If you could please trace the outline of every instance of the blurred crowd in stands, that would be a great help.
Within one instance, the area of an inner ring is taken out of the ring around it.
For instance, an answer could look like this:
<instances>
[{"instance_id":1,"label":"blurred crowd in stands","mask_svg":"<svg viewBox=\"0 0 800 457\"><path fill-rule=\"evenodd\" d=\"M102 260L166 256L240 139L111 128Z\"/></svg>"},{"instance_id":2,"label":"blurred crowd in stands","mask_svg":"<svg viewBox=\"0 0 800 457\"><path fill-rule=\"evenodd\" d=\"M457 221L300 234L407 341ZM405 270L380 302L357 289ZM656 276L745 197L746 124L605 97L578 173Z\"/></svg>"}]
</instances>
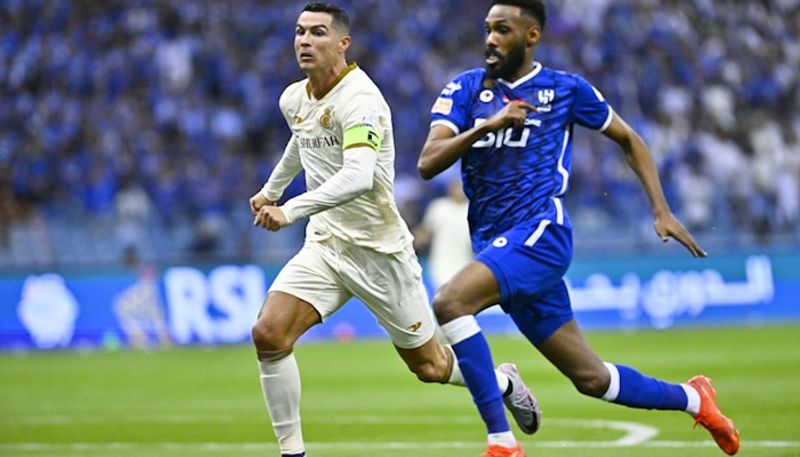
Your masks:
<instances>
[{"instance_id":1,"label":"blurred crowd in stands","mask_svg":"<svg viewBox=\"0 0 800 457\"><path fill-rule=\"evenodd\" d=\"M203 260L269 260L290 254L303 239L301 225L273 235L252 229L247 200L263 184L289 136L276 101L286 85L301 78L292 50L293 25L305 1L249 0L1 0L0 13L0 266L104 264L139 258L157 262L181 261L190 257ZM689 0L669 3L656 0L548 0L549 23L535 57L546 66L583 74L642 135L654 154L672 208L701 239L721 247L800 246L800 1ZM429 109L441 88L460 71L483 65L483 20L489 2L447 0L339 1L352 15L354 44L349 55L378 83L393 110L397 153L397 200L410 226L418 222L429 200L444 192L457 169L430 183L416 176L416 159L428 130ZM568 207L575 221L578 253L625 247L646 248L654 241L646 198L615 144L600 136L577 128ZM288 195L303 192L304 184L297 179Z\"/></svg>"}]
</instances>

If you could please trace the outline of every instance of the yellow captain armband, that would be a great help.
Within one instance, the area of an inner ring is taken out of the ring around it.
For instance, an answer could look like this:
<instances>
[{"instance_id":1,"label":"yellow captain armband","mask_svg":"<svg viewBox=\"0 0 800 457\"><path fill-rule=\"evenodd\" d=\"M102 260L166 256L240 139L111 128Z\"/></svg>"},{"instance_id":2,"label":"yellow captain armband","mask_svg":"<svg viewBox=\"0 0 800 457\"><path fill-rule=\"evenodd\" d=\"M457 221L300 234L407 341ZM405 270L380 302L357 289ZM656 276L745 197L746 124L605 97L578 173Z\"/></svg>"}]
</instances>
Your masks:
<instances>
[{"instance_id":1,"label":"yellow captain armband","mask_svg":"<svg viewBox=\"0 0 800 457\"><path fill-rule=\"evenodd\" d=\"M375 131L373 127L366 125L358 125L350 128L345 131L343 137L343 149L358 147L368 147L372 149L376 152L379 152L382 142L380 135Z\"/></svg>"}]
</instances>

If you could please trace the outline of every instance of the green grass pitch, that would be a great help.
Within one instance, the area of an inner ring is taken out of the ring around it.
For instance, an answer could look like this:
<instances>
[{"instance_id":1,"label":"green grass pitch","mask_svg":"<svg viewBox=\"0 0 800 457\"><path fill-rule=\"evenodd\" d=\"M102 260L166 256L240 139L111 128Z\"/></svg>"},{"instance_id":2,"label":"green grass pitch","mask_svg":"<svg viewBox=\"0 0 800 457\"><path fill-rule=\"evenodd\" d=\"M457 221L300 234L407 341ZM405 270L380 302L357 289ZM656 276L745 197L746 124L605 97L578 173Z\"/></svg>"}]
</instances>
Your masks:
<instances>
[{"instance_id":1,"label":"green grass pitch","mask_svg":"<svg viewBox=\"0 0 800 457\"><path fill-rule=\"evenodd\" d=\"M277 456L277 449L262 401L253 351L247 345L215 348L185 348L152 352L9 354L0 356L0 456L44 457L155 456L162 457ZM483 449L484 431L466 389L420 383L408 372L387 340L357 342L300 344L296 350L303 382L302 412L309 457L413 456L478 457ZM587 337L604 359L635 366L648 374L680 382L699 372L713 377L722 409L737 422L742 434L742 456L800 456L800 326L752 328L692 329L627 333L591 332ZM692 428L692 420L683 413L638 411L583 397L525 341L511 337L494 337L489 339L497 362L514 360L541 402L545 414L542 431L532 437L516 432L530 457L537 456L698 456L722 456L704 430Z\"/></svg>"}]
</instances>

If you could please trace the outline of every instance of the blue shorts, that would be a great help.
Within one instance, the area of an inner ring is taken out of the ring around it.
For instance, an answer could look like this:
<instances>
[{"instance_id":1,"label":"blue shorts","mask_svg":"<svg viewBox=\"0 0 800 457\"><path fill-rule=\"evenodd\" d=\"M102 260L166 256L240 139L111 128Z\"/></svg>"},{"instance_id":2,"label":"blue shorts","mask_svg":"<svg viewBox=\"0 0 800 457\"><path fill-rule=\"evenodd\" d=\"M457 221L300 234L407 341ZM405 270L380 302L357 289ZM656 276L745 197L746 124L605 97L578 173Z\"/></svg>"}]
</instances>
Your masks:
<instances>
[{"instance_id":1,"label":"blue shorts","mask_svg":"<svg viewBox=\"0 0 800 457\"><path fill-rule=\"evenodd\" d=\"M573 319L569 296L563 278L569 266L572 255L572 229L543 219L537 224L526 224L515 227L503 233L477 255L476 259L486 265L493 273L498 283L500 292L500 304L504 311L509 314L522 333L536 346L540 345L563 325Z\"/></svg>"}]
</instances>

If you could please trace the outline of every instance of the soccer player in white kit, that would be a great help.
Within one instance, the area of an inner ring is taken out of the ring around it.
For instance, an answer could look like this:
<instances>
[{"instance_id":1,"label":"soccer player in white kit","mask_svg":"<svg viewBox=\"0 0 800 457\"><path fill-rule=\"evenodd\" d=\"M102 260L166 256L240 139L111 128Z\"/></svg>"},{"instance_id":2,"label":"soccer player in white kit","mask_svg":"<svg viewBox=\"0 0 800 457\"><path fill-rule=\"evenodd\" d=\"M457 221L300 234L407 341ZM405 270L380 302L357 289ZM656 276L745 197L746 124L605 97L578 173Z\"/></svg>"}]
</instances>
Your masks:
<instances>
[{"instance_id":1,"label":"soccer player in white kit","mask_svg":"<svg viewBox=\"0 0 800 457\"><path fill-rule=\"evenodd\" d=\"M349 19L344 11L332 4L308 3L296 23L294 45L297 62L308 78L287 87L278 103L293 134L266 185L250 199L255 225L274 231L309 216L305 245L284 267L271 286L252 333L259 361L263 393L282 457L305 456L299 413L300 395L299 373L292 346L311 326L321 322L354 296L364 302L388 333L401 358L421 381L465 385L451 348L441 345L434 336L435 325L421 278L421 270L412 246L412 237L398 211L393 194L394 150L390 109L379 90L363 70L345 61L345 53L350 44ZM502 364L496 371L498 387L504 394L505 403L522 430L532 434L539 426L540 410L512 364ZM307 192L276 206L287 185L301 170L305 171Z\"/></svg>"}]
</instances>

